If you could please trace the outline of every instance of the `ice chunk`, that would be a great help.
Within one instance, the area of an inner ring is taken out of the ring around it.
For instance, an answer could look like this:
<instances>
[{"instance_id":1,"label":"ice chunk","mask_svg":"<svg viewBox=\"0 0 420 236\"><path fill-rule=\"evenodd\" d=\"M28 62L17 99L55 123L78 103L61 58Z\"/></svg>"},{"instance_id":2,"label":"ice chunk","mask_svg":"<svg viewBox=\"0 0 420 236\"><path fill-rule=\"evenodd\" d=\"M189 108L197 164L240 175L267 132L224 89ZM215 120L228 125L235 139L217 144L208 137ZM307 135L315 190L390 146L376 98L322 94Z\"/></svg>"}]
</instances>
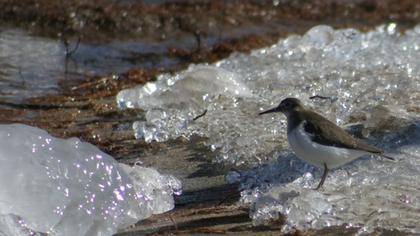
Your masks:
<instances>
[{"instance_id":1,"label":"ice chunk","mask_svg":"<svg viewBox=\"0 0 420 236\"><path fill-rule=\"evenodd\" d=\"M231 89L200 98L197 94L206 95L209 91L198 82L196 88L193 83L184 86L175 86L188 74L200 73L203 65L193 65L186 70L174 75L162 75L153 86L153 93L143 92L141 88L121 92L118 97L119 105L125 107L145 105L146 117L133 125L138 138L160 141L181 137L190 138L194 133L207 138L207 144L217 155L217 160L239 164L254 164L272 160L275 164L260 166L256 172L230 174L227 179L242 179L243 184L242 201L256 203L251 215L256 221L286 213L288 221L287 226L303 229L345 224L352 226L363 226L362 230L370 231L375 227L394 228L409 232L420 233L417 223L420 197L416 186L420 185L418 158L419 149L418 122L420 118L419 94L420 88L420 25L400 35L395 22L364 33L351 29L335 30L328 26L316 26L302 36L295 35L281 40L269 47L255 50L248 54L236 53L227 58L207 67L208 80L221 74L234 74L235 81L249 91L243 95L235 95ZM275 114L258 117L258 112L277 105L283 98L292 96L299 98L306 104L340 125L359 123L362 133L378 146L396 155L401 160L396 163L385 162L366 157L333 172L326 181L326 192L314 194L306 188L313 186L319 179L319 171L284 153L279 156L278 151L288 151L284 115ZM308 99L316 94L326 98ZM216 83L227 83L224 78ZM176 100L183 101L182 105L177 105ZM136 93L141 95L127 96ZM191 93L194 98L191 103Z\"/></svg>"},{"instance_id":2,"label":"ice chunk","mask_svg":"<svg viewBox=\"0 0 420 236\"><path fill-rule=\"evenodd\" d=\"M239 164L246 163L258 163L274 157L270 152L287 146L284 136L284 117L280 115L258 117L257 113L262 110L277 105L283 97L293 96L300 98L307 104L341 125L351 122L367 122L363 134L368 135L384 127L389 131L401 128L409 121L415 120L418 115L416 102L420 88L420 65L417 60L420 56L420 34L417 28L402 34L394 33L396 24L378 27L374 32L362 33L354 29L335 30L328 26L316 26L302 36L291 36L267 48L252 51L249 55L235 54L210 66L193 65L186 70L174 75L165 74L159 77L157 82L149 83L142 87L121 91L116 98L121 108L138 107L146 110L146 118L132 124L136 137L148 141L163 141L180 137L190 138L194 134L209 138L207 143L217 154L218 160ZM389 110L387 117L391 119L396 114L404 114L403 119L398 119L387 127L383 126L387 120L375 119L369 120L372 114L378 111L375 107L382 107ZM309 100L312 95L320 95L330 98Z\"/></svg>"},{"instance_id":3,"label":"ice chunk","mask_svg":"<svg viewBox=\"0 0 420 236\"><path fill-rule=\"evenodd\" d=\"M397 163L384 160L379 161L372 158L363 158L341 168L330 172L322 191L311 190L320 180L321 171L316 172L312 169L308 169L302 162L291 155L281 154L277 161L242 173L236 173L234 180L241 183L242 191L242 202L252 203L251 216L257 224L270 219L277 218L282 214L286 216L286 223L283 230L287 232L294 229L306 230L311 228L320 229L328 226L345 224L351 226L360 227L360 233L368 233L379 227L385 229L396 229L411 233L420 233L420 228L416 222L420 215L420 194L416 189L419 183L418 177L420 173L420 146L417 142L420 138L420 124L416 123L409 126L397 133L385 135L381 141L384 145L396 149L394 156L398 159ZM294 177L290 178L292 171L298 172ZM312 178L315 173L316 179Z\"/></svg>"},{"instance_id":4,"label":"ice chunk","mask_svg":"<svg viewBox=\"0 0 420 236\"><path fill-rule=\"evenodd\" d=\"M217 95L228 94L234 96L252 96L251 92L247 88L234 73L225 70L212 67L200 66L191 71L187 71L171 79L164 76L159 78L158 83L150 82L143 86L122 91L117 96L118 104L122 107L136 107L148 110L155 108L178 107L182 108L187 106L190 110L199 109L205 109L204 105L207 100Z\"/></svg>"},{"instance_id":5,"label":"ice chunk","mask_svg":"<svg viewBox=\"0 0 420 236\"><path fill-rule=\"evenodd\" d=\"M138 121L133 124L136 137L146 140L147 142L156 141L163 141L181 136L188 138L194 134L205 136L209 132L216 135L224 135L228 138L237 135L233 133L226 135L225 131L220 130L217 126L224 130L225 126L222 124L217 124L218 121L225 122L225 117L234 111L239 100L248 99L253 96L252 92L248 89L236 74L221 68L205 66L196 66L182 73L175 77L170 77L166 75L161 76L156 83L150 83L142 87L121 91L117 97L118 103L123 107L138 107L147 110L145 115L146 121ZM249 113L253 113L253 110L246 110L242 116L235 115L230 117L240 125L245 122L242 118L249 117ZM207 126L209 120L215 121L211 126ZM236 141L249 142L248 139L236 140ZM150 89L150 87L157 87L160 89ZM228 153L232 149L227 149Z\"/></svg>"},{"instance_id":6,"label":"ice chunk","mask_svg":"<svg viewBox=\"0 0 420 236\"><path fill-rule=\"evenodd\" d=\"M308 51L312 48L316 48L321 49L325 47L334 41L334 31L332 27L323 25L318 26L314 27L307 32L302 39L301 46L302 50L306 52L307 51Z\"/></svg>"},{"instance_id":7,"label":"ice chunk","mask_svg":"<svg viewBox=\"0 0 420 236\"><path fill-rule=\"evenodd\" d=\"M51 136L46 132L37 128L19 124L0 125L0 178L3 182L0 197L0 231L8 235L26 235L30 232L41 232L56 235L111 235L117 231L151 215L173 209L173 189L179 190L180 182L171 176L160 175L156 170L137 166L131 167L118 163L110 156L102 152L93 145L83 142L76 138L66 139L59 139Z\"/></svg>"}]
</instances>

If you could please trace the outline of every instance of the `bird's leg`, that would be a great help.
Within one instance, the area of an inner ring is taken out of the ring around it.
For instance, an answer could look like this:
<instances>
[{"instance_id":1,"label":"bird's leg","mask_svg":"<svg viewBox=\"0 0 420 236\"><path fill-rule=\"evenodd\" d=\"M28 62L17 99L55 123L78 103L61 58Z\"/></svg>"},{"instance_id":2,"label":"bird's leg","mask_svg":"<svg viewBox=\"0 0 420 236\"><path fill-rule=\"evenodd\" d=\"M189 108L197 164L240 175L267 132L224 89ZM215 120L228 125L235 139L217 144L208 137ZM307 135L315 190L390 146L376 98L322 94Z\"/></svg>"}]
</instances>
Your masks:
<instances>
[{"instance_id":1,"label":"bird's leg","mask_svg":"<svg viewBox=\"0 0 420 236\"><path fill-rule=\"evenodd\" d=\"M317 190L321 187L322 187L325 180L327 176L329 168L328 170L328 168L325 162L324 165L324 171L320 182L316 188L314 189Z\"/></svg>"}]
</instances>

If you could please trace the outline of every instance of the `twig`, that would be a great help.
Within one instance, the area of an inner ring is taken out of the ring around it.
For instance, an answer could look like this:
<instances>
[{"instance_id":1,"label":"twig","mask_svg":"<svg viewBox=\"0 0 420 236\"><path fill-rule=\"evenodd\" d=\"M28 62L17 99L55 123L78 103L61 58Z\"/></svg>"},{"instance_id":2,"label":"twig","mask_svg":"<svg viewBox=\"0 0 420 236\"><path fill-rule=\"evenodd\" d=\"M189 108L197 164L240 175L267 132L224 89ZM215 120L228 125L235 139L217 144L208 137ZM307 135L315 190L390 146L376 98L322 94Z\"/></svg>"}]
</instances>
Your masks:
<instances>
[{"instance_id":1,"label":"twig","mask_svg":"<svg viewBox=\"0 0 420 236\"><path fill-rule=\"evenodd\" d=\"M66 50L66 54L65 52L66 58L67 58L72 56L78 49L81 41L81 37L78 37L75 47L71 50L69 49L70 45L69 41L65 38L63 38L63 42L65 46Z\"/></svg>"},{"instance_id":2,"label":"twig","mask_svg":"<svg viewBox=\"0 0 420 236\"><path fill-rule=\"evenodd\" d=\"M314 96L309 97L309 99L317 99L315 98L322 99L333 99L330 97L318 95L316 95Z\"/></svg>"},{"instance_id":3,"label":"twig","mask_svg":"<svg viewBox=\"0 0 420 236\"><path fill-rule=\"evenodd\" d=\"M26 83L26 81L24 75L23 75L21 67L19 67L18 71L19 75L22 80L22 86L25 87Z\"/></svg>"},{"instance_id":4,"label":"twig","mask_svg":"<svg viewBox=\"0 0 420 236\"><path fill-rule=\"evenodd\" d=\"M193 118L193 122L194 121L204 116L205 114L206 116L207 110L206 108L203 113Z\"/></svg>"},{"instance_id":5,"label":"twig","mask_svg":"<svg viewBox=\"0 0 420 236\"><path fill-rule=\"evenodd\" d=\"M193 34L196 40L197 44L196 52L200 52L202 47L202 45L201 34L199 30L197 30L193 32Z\"/></svg>"}]
</instances>

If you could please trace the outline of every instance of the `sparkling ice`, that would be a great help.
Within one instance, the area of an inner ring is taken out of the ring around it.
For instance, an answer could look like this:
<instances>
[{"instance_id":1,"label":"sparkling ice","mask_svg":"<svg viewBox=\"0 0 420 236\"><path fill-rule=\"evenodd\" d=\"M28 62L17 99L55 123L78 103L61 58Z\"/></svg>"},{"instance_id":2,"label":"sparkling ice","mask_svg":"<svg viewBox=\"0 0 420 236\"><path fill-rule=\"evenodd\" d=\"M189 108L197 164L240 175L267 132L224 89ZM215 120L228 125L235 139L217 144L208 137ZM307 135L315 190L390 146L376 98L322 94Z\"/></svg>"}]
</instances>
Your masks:
<instances>
[{"instance_id":1,"label":"sparkling ice","mask_svg":"<svg viewBox=\"0 0 420 236\"><path fill-rule=\"evenodd\" d=\"M400 35L397 24L381 25L371 32L362 33L354 29L335 30L328 26L316 26L302 36L293 35L269 47L255 50L248 54L235 53L228 58L211 65L192 65L186 70L174 75L161 75L156 82L145 86L120 92L116 100L122 108L138 107L145 110L145 118L133 124L136 137L148 141L164 141L178 137L191 138L193 134L206 137L208 146L217 153L217 161L256 167L249 171L232 173L228 179L240 181L243 189L242 201L254 204L250 215L257 223L284 213L288 218L283 230L317 228L338 225L357 226L363 232L370 232L377 227L420 233L418 222L420 215L420 177L420 131L419 127L420 107L420 25ZM337 123L366 138L371 143L385 150L399 160L395 163L366 156L330 173L323 191L317 192L311 190L320 179L320 171L300 161L289 149L285 133L285 116L276 114L259 117L258 112L277 105L284 97L296 97ZM315 94L326 98L310 99Z\"/></svg>"},{"instance_id":2,"label":"sparkling ice","mask_svg":"<svg viewBox=\"0 0 420 236\"><path fill-rule=\"evenodd\" d=\"M37 128L19 124L0 125L0 178L3 182L0 194L0 235L26 235L40 232L52 235L112 235L119 229L123 229L153 214L161 213L172 209L174 205L172 194L180 189L180 182L173 177L159 174L155 169L138 166L131 167L117 162L110 156L104 153L91 144L83 142L76 138L66 139L54 138L43 130Z\"/></svg>"}]
</instances>

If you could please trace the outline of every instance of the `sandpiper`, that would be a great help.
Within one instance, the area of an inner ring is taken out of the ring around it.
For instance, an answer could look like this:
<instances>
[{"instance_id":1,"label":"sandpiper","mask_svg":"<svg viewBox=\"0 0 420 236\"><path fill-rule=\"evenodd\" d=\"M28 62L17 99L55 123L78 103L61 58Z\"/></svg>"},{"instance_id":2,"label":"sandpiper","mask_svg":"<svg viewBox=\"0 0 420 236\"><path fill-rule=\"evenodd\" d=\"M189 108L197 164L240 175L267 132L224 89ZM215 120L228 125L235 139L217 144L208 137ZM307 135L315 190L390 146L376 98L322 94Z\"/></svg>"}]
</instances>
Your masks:
<instances>
[{"instance_id":1,"label":"sandpiper","mask_svg":"<svg viewBox=\"0 0 420 236\"><path fill-rule=\"evenodd\" d=\"M308 163L324 169L322 177L316 189L322 187L329 170L336 168L367 154L372 154L377 155L394 161L394 158L384 155L382 150L364 143L360 140L355 138L335 124L319 114L304 106L301 101L295 98L286 98L275 108L259 113L260 115L275 112L282 112L287 118L287 135L289 144L298 157Z\"/></svg>"}]
</instances>

